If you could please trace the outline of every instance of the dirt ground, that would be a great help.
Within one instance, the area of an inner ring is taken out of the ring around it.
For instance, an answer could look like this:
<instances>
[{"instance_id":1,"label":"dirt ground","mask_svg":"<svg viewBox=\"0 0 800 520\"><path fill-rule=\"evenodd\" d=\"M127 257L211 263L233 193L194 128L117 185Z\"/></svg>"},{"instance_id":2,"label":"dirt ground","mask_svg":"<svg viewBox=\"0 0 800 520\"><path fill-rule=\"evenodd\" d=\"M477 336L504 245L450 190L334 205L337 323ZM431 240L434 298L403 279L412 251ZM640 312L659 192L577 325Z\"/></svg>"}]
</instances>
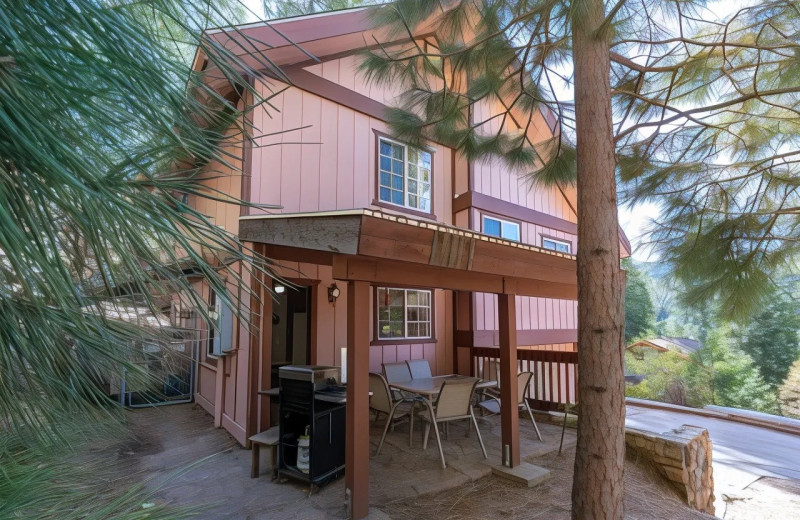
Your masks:
<instances>
[{"instance_id":1,"label":"dirt ground","mask_svg":"<svg viewBox=\"0 0 800 520\"><path fill-rule=\"evenodd\" d=\"M159 409L130 411L129 418L130 438L95 447L95 456L105 456L126 466L115 486L145 482L154 494L153 502L179 508L197 506L204 507L196 518L254 520L343 518L341 482L334 483L309 500L301 485L274 483L264 476L258 479L249 478L250 451L240 448L224 430L213 428L211 416L190 404ZM527 488L492 476L462 483L454 489L390 501L375 496L372 505L375 518L455 520L480 519L569 519L574 448L560 456L553 452L525 460L551 470L551 479L536 487ZM625 495L626 519L684 520L714 518L689 509L676 491L652 467L640 460L630 459L626 462ZM800 481L762 478L736 493L723 496L725 507L716 512L719 517L735 520L787 520L800 517ZM435 450L429 450L433 466L439 467ZM425 471L418 469L416 475L422 479Z\"/></svg>"}]
</instances>

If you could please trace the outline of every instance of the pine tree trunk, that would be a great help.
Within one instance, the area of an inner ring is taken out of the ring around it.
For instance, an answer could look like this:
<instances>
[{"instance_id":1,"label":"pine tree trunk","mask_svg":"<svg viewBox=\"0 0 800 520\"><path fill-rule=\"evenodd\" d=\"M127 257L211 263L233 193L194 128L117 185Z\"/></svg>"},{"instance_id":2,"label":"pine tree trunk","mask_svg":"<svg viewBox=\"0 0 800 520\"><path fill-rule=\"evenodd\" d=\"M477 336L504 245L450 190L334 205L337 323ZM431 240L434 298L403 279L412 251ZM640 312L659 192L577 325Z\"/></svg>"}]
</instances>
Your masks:
<instances>
[{"instance_id":1,"label":"pine tree trunk","mask_svg":"<svg viewBox=\"0 0 800 520\"><path fill-rule=\"evenodd\" d=\"M597 31L604 18L603 0L583 0L584 10L572 22L573 29L577 139L578 246L579 384L578 395L580 407L572 500L572 519L610 520L623 519L624 422L625 418L623 356L624 316L620 269L614 150L609 73L610 61L608 36L598 36Z\"/></svg>"}]
</instances>

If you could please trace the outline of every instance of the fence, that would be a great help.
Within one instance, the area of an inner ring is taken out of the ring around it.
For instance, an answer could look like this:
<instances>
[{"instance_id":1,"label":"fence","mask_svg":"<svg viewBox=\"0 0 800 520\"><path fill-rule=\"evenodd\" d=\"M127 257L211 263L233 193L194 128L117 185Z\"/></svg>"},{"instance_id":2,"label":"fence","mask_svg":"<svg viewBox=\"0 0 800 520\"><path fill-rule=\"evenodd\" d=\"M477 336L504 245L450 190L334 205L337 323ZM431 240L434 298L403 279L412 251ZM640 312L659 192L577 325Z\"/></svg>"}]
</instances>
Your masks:
<instances>
[{"instance_id":1,"label":"fence","mask_svg":"<svg viewBox=\"0 0 800 520\"><path fill-rule=\"evenodd\" d=\"M573 404L577 402L578 357L577 352L570 352L518 349L517 354L519 372L529 371L533 373L528 394L528 400L532 407L543 410L557 409L561 405L566 403ZM486 379L497 379L497 372L492 367L499 367L499 349L495 347L471 347L471 367L472 375Z\"/></svg>"}]
</instances>

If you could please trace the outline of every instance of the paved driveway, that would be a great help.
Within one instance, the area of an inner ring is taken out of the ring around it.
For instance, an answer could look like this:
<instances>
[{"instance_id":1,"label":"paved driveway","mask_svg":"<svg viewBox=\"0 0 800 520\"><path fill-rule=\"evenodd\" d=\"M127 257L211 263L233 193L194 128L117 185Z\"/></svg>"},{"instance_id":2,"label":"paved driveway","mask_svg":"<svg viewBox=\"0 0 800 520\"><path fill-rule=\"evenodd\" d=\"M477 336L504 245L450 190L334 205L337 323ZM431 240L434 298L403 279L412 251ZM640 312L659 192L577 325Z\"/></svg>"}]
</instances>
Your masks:
<instances>
[{"instance_id":1,"label":"paved driveway","mask_svg":"<svg viewBox=\"0 0 800 520\"><path fill-rule=\"evenodd\" d=\"M714 469L716 504L718 512L724 510L723 494L735 495L763 476L800 481L800 436L771 430L767 428L749 425L726 420L667 410L645 408L628 404L626 426L658 432L666 431L685 424L707 428L713 444L713 465Z\"/></svg>"}]
</instances>

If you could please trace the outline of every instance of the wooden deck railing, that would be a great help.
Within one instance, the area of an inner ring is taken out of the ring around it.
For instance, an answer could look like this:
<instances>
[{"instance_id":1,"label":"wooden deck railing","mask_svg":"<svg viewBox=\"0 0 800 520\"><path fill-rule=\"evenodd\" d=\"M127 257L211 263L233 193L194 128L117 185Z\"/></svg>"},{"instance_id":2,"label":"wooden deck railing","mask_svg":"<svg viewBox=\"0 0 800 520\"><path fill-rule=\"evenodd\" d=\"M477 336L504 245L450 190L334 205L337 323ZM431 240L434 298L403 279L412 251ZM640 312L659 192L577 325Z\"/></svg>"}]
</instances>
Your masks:
<instances>
[{"instance_id":1,"label":"wooden deck railing","mask_svg":"<svg viewBox=\"0 0 800 520\"><path fill-rule=\"evenodd\" d=\"M578 356L576 351L572 352L518 349L518 372L532 371L533 375L528 394L528 400L532 407L543 410L553 410L566 403L573 404L577 402ZM472 375L486 379L496 379L496 374L492 374L491 367L499 363L499 349L495 347L472 347L471 352L471 365Z\"/></svg>"}]
</instances>

